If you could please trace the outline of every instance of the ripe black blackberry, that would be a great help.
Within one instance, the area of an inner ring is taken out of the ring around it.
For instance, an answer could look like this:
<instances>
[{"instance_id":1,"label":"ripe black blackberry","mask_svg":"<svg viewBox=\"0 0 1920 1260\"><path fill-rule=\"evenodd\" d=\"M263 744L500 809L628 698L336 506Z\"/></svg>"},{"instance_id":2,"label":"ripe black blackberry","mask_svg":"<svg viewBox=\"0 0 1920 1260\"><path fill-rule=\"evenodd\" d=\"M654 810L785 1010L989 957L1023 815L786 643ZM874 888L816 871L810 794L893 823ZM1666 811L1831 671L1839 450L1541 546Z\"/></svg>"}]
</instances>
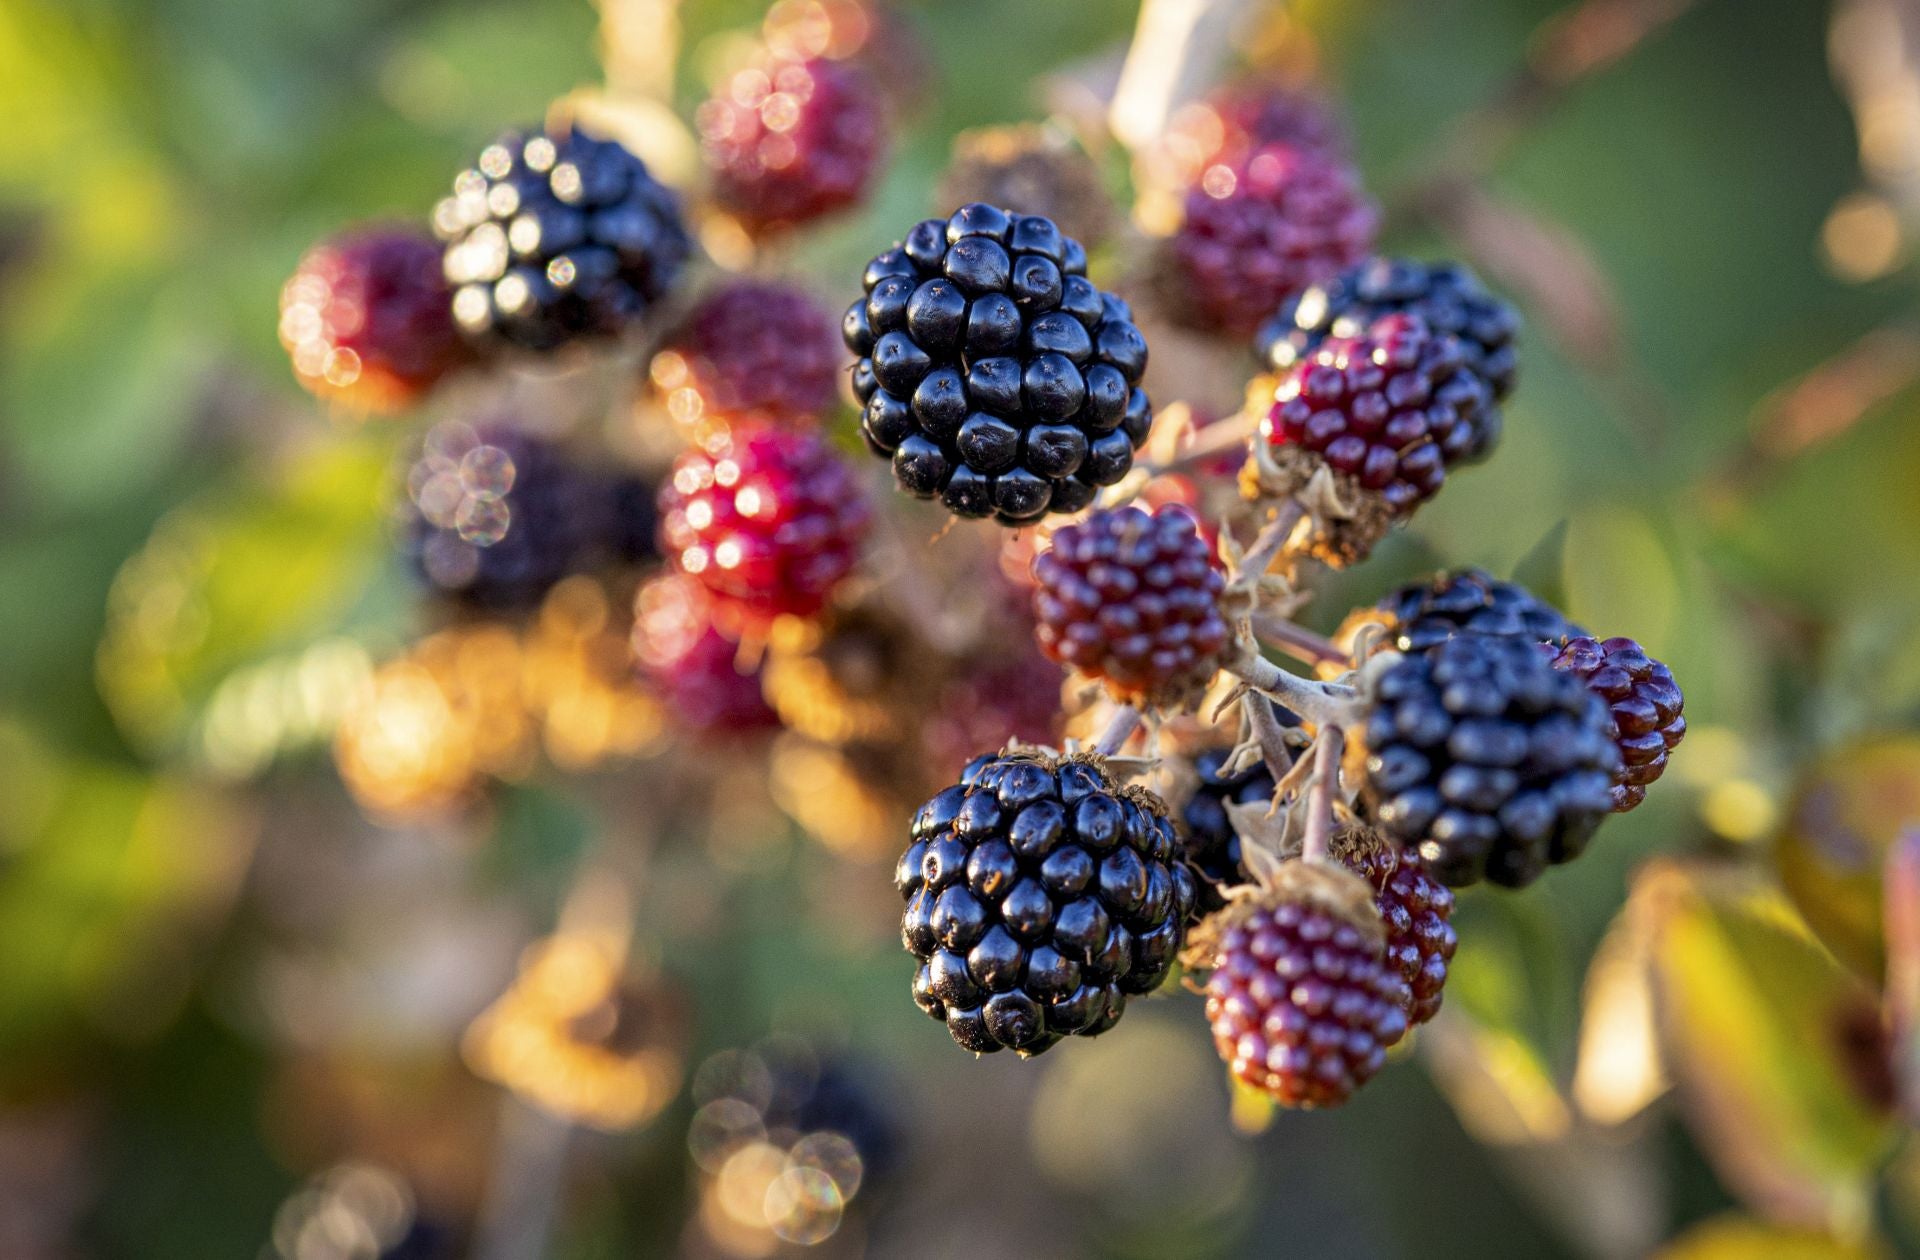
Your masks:
<instances>
[{"instance_id":1,"label":"ripe black blackberry","mask_svg":"<svg viewBox=\"0 0 1920 1260\"><path fill-rule=\"evenodd\" d=\"M975 203L961 207L947 220L927 219L910 230L903 244L874 257L863 276L866 296L849 307L842 327L847 346L860 357L852 381L865 410L862 432L874 453L891 458L896 482L920 498L938 497L952 513L1015 524L1088 506L1098 489L1123 478L1151 424L1151 406L1140 385L1148 350L1126 304L1087 281L1085 249L1048 220Z\"/></svg>"},{"instance_id":2,"label":"ripe black blackberry","mask_svg":"<svg viewBox=\"0 0 1920 1260\"><path fill-rule=\"evenodd\" d=\"M1175 833L1157 796L1117 785L1097 759L1024 754L984 755L968 765L959 784L940 792L919 810L895 880L907 904L902 927L904 946L921 962L913 983L914 1000L931 1017L944 1020L957 1043L979 1054L1010 1047L1024 1056L1039 1054L1065 1035L1097 1036L1120 1018L1128 996L1150 992L1162 982L1181 947L1195 892L1192 875L1178 859Z\"/></svg>"},{"instance_id":3,"label":"ripe black blackberry","mask_svg":"<svg viewBox=\"0 0 1920 1260\"><path fill-rule=\"evenodd\" d=\"M1046 655L1103 683L1118 699L1155 706L1178 706L1196 702L1215 676L1233 637L1220 605L1226 577L1188 509L1169 504L1150 514L1136 507L1098 511L1055 532L1051 546L1034 558L1036 638Z\"/></svg>"},{"instance_id":4,"label":"ripe black blackberry","mask_svg":"<svg viewBox=\"0 0 1920 1260\"><path fill-rule=\"evenodd\" d=\"M1394 313L1418 314L1432 330L1457 337L1465 351L1465 366L1486 384L1491 400L1476 413L1474 439L1455 461L1467 462L1484 457L1497 441L1503 424L1499 405L1511 394L1516 372L1515 338L1521 321L1514 308L1485 289L1470 269L1452 262L1425 264L1413 260L1377 257L1349 269L1331 282L1316 285L1284 302L1256 335L1257 350L1275 371L1284 372L1330 337L1360 336L1375 319Z\"/></svg>"},{"instance_id":5,"label":"ripe black blackberry","mask_svg":"<svg viewBox=\"0 0 1920 1260\"><path fill-rule=\"evenodd\" d=\"M434 212L435 229L447 243L444 264L455 321L470 338L485 344L508 343L544 352L580 338L618 333L643 316L674 281L692 249L676 194L653 178L643 161L616 143L564 127L548 132L506 135L482 152L476 165L456 178L453 196L442 200Z\"/></svg>"},{"instance_id":6,"label":"ripe black blackberry","mask_svg":"<svg viewBox=\"0 0 1920 1260\"><path fill-rule=\"evenodd\" d=\"M1282 865L1272 886L1235 900L1197 929L1205 939L1195 963L1209 970L1206 1008L1217 1050L1237 1080L1287 1106L1314 1108L1338 1106L1384 1065L1386 1049L1403 1038L1408 1022L1402 1007L1403 980L1384 952L1384 931L1370 899L1372 890L1351 872L1333 866L1296 860Z\"/></svg>"},{"instance_id":7,"label":"ripe black blackberry","mask_svg":"<svg viewBox=\"0 0 1920 1260\"><path fill-rule=\"evenodd\" d=\"M547 590L613 542L615 504L608 482L575 466L556 443L497 425L474 427L448 423L429 432L422 455L408 469L403 551L423 580L442 595L475 608L508 610L532 608Z\"/></svg>"},{"instance_id":8,"label":"ripe black blackberry","mask_svg":"<svg viewBox=\"0 0 1920 1260\"><path fill-rule=\"evenodd\" d=\"M1466 631L1423 653L1409 655L1382 671L1367 694L1363 735L1366 755L1363 795L1373 820L1392 840L1413 851L1442 881L1457 887L1484 879L1513 888L1530 884L1546 867L1577 858L1611 805L1611 787L1620 764L1606 707L1573 676L1554 669L1533 643Z\"/></svg>"},{"instance_id":9,"label":"ripe black blackberry","mask_svg":"<svg viewBox=\"0 0 1920 1260\"><path fill-rule=\"evenodd\" d=\"M1200 782L1181 810L1181 821L1185 835L1186 857L1204 879L1200 898L1216 907L1223 903L1218 890L1244 882L1247 877L1241 865L1241 844L1226 808L1230 804L1250 804L1271 801L1276 786L1273 776L1262 760L1234 775L1222 773L1232 748L1214 748L1199 753L1192 761Z\"/></svg>"},{"instance_id":10,"label":"ripe black blackberry","mask_svg":"<svg viewBox=\"0 0 1920 1260\"><path fill-rule=\"evenodd\" d=\"M1684 698L1668 666L1650 657L1635 640L1618 636L1601 641L1582 635L1576 635L1541 646L1555 668L1578 676L1607 706L1622 761L1612 796L1614 813L1626 813L1644 800L1648 786L1662 775L1670 752L1685 735Z\"/></svg>"},{"instance_id":11,"label":"ripe black blackberry","mask_svg":"<svg viewBox=\"0 0 1920 1260\"><path fill-rule=\"evenodd\" d=\"M1462 632L1543 642L1584 633L1557 610L1519 584L1496 579L1480 569L1466 569L1438 575L1430 581L1405 585L1392 592L1360 618L1385 623L1389 645L1402 652L1422 652Z\"/></svg>"}]
</instances>

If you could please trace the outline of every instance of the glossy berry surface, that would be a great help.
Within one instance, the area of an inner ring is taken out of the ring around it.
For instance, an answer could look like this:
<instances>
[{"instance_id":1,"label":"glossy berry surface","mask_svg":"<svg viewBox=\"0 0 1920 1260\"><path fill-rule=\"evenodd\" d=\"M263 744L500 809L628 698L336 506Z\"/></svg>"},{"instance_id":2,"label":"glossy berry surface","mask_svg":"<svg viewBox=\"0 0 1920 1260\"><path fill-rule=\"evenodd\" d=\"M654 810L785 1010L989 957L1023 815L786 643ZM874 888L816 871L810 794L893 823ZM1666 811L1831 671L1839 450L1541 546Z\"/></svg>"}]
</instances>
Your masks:
<instances>
[{"instance_id":1,"label":"glossy berry surface","mask_svg":"<svg viewBox=\"0 0 1920 1260\"><path fill-rule=\"evenodd\" d=\"M711 603L702 586L690 579L669 573L645 583L636 594L631 647L638 676L669 708L677 725L698 736L740 735L777 728L780 719L765 699L758 668L744 668L739 645L723 636L711 622Z\"/></svg>"},{"instance_id":2,"label":"glossy berry surface","mask_svg":"<svg viewBox=\"0 0 1920 1260\"><path fill-rule=\"evenodd\" d=\"M866 296L847 309L843 338L859 360L853 374L854 391L864 404L862 431L870 450L890 459L897 484L919 498L938 498L951 513L1015 524L1088 507L1099 489L1124 478L1152 422L1151 405L1140 386L1148 350L1127 305L1087 281L1085 249L1044 217L1017 215L979 203L963 206L946 221L928 219L910 230L903 244L874 257L864 276Z\"/></svg>"},{"instance_id":3,"label":"glossy berry surface","mask_svg":"<svg viewBox=\"0 0 1920 1260\"><path fill-rule=\"evenodd\" d=\"M819 419L834 405L844 358L832 315L807 292L789 284L740 279L722 285L702 298L669 338L650 366L650 378L676 420L690 424L709 418L793 425Z\"/></svg>"},{"instance_id":4,"label":"glossy berry surface","mask_svg":"<svg viewBox=\"0 0 1920 1260\"><path fill-rule=\"evenodd\" d=\"M1430 581L1402 586L1380 601L1376 608L1385 616L1392 646L1402 652L1422 652L1464 632L1542 642L1582 633L1561 613L1519 584L1497 579L1478 569L1466 569L1440 575Z\"/></svg>"},{"instance_id":5,"label":"glossy berry surface","mask_svg":"<svg viewBox=\"0 0 1920 1260\"><path fill-rule=\"evenodd\" d=\"M468 354L449 312L449 291L441 271L441 248L432 238L406 229L373 228L341 235L309 250L281 291L279 332L300 383L311 392L370 411L392 411L414 402L451 369L463 362Z\"/></svg>"},{"instance_id":6,"label":"glossy berry surface","mask_svg":"<svg viewBox=\"0 0 1920 1260\"><path fill-rule=\"evenodd\" d=\"M1046 655L1102 683L1120 700L1156 705L1181 704L1195 700L1213 679L1233 638L1220 606L1226 576L1188 510L1178 506L1163 507L1152 514L1132 506L1096 512L1055 532L1051 547L1034 558L1036 638Z\"/></svg>"},{"instance_id":7,"label":"glossy berry surface","mask_svg":"<svg viewBox=\"0 0 1920 1260\"><path fill-rule=\"evenodd\" d=\"M421 456L408 468L403 551L423 581L442 596L479 608L506 610L532 607L550 587L608 546L614 522L611 488L605 481L575 466L555 443L504 427L449 424L430 431Z\"/></svg>"},{"instance_id":8,"label":"glossy berry surface","mask_svg":"<svg viewBox=\"0 0 1920 1260\"><path fill-rule=\"evenodd\" d=\"M1630 811L1644 800L1648 786L1663 775L1670 751L1680 743L1686 731L1683 696L1668 666L1648 656L1635 640L1619 637L1597 640L1583 635L1542 646L1556 669L1575 675L1606 704L1613 726L1613 735L1622 759L1620 776L1613 786L1612 805L1614 812Z\"/></svg>"},{"instance_id":9,"label":"glossy berry surface","mask_svg":"<svg viewBox=\"0 0 1920 1260\"><path fill-rule=\"evenodd\" d=\"M1409 655L1382 672L1367 702L1363 793L1376 825L1401 846L1415 851L1431 871L1451 886L1482 880L1516 888L1530 883L1550 865L1577 858L1612 805L1611 788L1620 764L1606 707L1573 676L1553 669L1533 643L1465 632L1422 654Z\"/></svg>"},{"instance_id":10,"label":"glossy berry surface","mask_svg":"<svg viewBox=\"0 0 1920 1260\"><path fill-rule=\"evenodd\" d=\"M780 616L808 617L818 613L853 568L870 524L870 510L850 465L821 438L812 432L742 425L717 435L704 447L684 453L676 461L660 496L660 539L663 554L677 570L699 581L714 599L717 617L747 631L762 631Z\"/></svg>"},{"instance_id":11,"label":"glossy berry surface","mask_svg":"<svg viewBox=\"0 0 1920 1260\"><path fill-rule=\"evenodd\" d=\"M1383 958L1378 938L1334 911L1309 900L1271 894L1266 900L1227 911L1228 921L1220 933L1206 990L1206 1009L1216 1047L1235 1079L1286 1106L1322 1108L1343 1104L1384 1065L1387 1048L1403 1038L1407 1024L1398 998L1402 984L1398 971Z\"/></svg>"},{"instance_id":12,"label":"glossy berry surface","mask_svg":"<svg viewBox=\"0 0 1920 1260\"><path fill-rule=\"evenodd\" d=\"M884 152L883 101L865 71L855 63L775 54L737 71L699 111L696 120L715 201L755 234L796 225L854 204L864 196Z\"/></svg>"},{"instance_id":13,"label":"glossy berry surface","mask_svg":"<svg viewBox=\"0 0 1920 1260\"><path fill-rule=\"evenodd\" d=\"M1385 958L1405 983L1400 997L1410 1026L1429 1021L1440 1010L1450 962L1457 950L1457 935L1450 921L1455 902L1455 893L1425 870L1413 855L1385 844L1342 854L1342 861L1368 882L1375 892L1375 904L1386 932Z\"/></svg>"},{"instance_id":14,"label":"glossy berry surface","mask_svg":"<svg viewBox=\"0 0 1920 1260\"><path fill-rule=\"evenodd\" d=\"M691 250L677 195L653 178L644 162L619 145L569 128L548 132L506 135L482 152L475 166L456 178L453 195L441 201L433 214L437 231L446 242L443 273L453 287L452 312L460 330L482 345L510 344L542 352L582 338L617 334L644 316L677 277Z\"/></svg>"},{"instance_id":15,"label":"glossy berry surface","mask_svg":"<svg viewBox=\"0 0 1920 1260\"><path fill-rule=\"evenodd\" d=\"M1474 418L1485 404L1485 385L1463 369L1464 358L1458 339L1432 332L1417 316L1395 315L1376 321L1362 337L1330 339L1284 374L1260 433L1273 447L1297 446L1318 454L1330 468L1377 496L1396 514L1404 515L1438 491L1457 453L1469 450L1475 440Z\"/></svg>"},{"instance_id":16,"label":"glossy berry surface","mask_svg":"<svg viewBox=\"0 0 1920 1260\"><path fill-rule=\"evenodd\" d=\"M1197 754L1193 763L1199 782L1180 812L1180 819L1188 860L1203 878L1202 901L1216 907L1223 902L1218 891L1247 881L1241 862L1241 844L1226 808L1230 804L1250 804L1271 802L1275 788L1275 781L1264 762L1258 762L1237 774L1224 774L1224 766L1233 749L1216 747Z\"/></svg>"},{"instance_id":17,"label":"glossy berry surface","mask_svg":"<svg viewBox=\"0 0 1920 1260\"><path fill-rule=\"evenodd\" d=\"M1456 337L1464 352L1464 367L1485 383L1489 400L1476 415L1474 440L1454 462L1482 459L1497 442L1503 424L1499 405L1511 393L1516 373L1515 340L1521 321L1515 308L1488 292L1469 268L1453 263L1425 264L1408 259L1373 258L1290 299L1261 328L1255 340L1260 353L1275 371L1284 372L1330 338L1361 336L1376 319L1401 312L1419 316L1432 331Z\"/></svg>"},{"instance_id":18,"label":"glossy berry surface","mask_svg":"<svg viewBox=\"0 0 1920 1260\"><path fill-rule=\"evenodd\" d=\"M1172 310L1193 327L1239 337L1251 336L1281 303L1367 257L1378 225L1378 213L1360 190L1351 168L1341 159L1323 151L1268 145L1240 161L1209 166L1186 195L1182 223L1165 243L1163 285Z\"/></svg>"},{"instance_id":19,"label":"glossy berry surface","mask_svg":"<svg viewBox=\"0 0 1920 1260\"><path fill-rule=\"evenodd\" d=\"M958 783L933 797L917 814L894 880L906 903L902 942L920 963L913 982L914 1001L930 1016L944 1021L957 1044L978 1054L1010 1047L1026 1056L1042 1052L1065 1035L1097 1036L1119 1020L1129 996L1150 992L1163 981L1183 943L1194 891L1191 874L1178 860L1173 825L1141 790L1123 790L1093 761L988 755L971 762Z\"/></svg>"}]
</instances>

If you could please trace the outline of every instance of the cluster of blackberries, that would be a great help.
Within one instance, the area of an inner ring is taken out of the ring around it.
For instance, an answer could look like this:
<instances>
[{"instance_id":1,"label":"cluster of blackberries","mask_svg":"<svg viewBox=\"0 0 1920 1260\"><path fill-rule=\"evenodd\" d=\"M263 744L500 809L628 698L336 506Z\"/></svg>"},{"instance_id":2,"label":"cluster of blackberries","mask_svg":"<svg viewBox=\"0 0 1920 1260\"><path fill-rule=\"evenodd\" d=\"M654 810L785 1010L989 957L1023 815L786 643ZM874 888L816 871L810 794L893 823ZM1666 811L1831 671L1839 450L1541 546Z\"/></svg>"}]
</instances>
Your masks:
<instances>
[{"instance_id":1,"label":"cluster of blackberries","mask_svg":"<svg viewBox=\"0 0 1920 1260\"><path fill-rule=\"evenodd\" d=\"M1180 950L1196 892L1190 871L1179 859L1175 831L1160 802L1138 789L1121 789L1097 760L1016 754L975 759L960 780L921 807L896 873L896 885L907 902L902 941L920 964L913 982L914 999L929 1016L943 1020L959 1045L981 1054L1007 1048L1038 1055L1066 1035L1099 1035L1120 1019L1128 997L1158 988Z\"/></svg>"},{"instance_id":2,"label":"cluster of blackberries","mask_svg":"<svg viewBox=\"0 0 1920 1260\"><path fill-rule=\"evenodd\" d=\"M901 244L874 257L864 273L865 296L848 309L844 322L845 344L859 358L852 380L865 411L861 430L872 451L891 460L896 482L916 496L939 499L954 514L1018 524L1052 512L1077 512L1128 472L1151 423L1151 407L1140 385L1148 350L1127 306L1086 279L1086 251L1047 219L975 203L914 226Z\"/></svg>"}]
</instances>

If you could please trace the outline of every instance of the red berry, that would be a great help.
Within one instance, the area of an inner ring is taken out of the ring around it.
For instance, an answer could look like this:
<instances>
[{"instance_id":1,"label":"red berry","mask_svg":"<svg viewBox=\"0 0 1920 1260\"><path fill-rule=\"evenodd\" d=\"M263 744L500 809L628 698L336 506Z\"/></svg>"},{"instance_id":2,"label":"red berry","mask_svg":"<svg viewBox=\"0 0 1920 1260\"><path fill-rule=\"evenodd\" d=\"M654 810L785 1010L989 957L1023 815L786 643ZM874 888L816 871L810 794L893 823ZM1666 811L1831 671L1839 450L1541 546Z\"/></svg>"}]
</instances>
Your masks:
<instances>
[{"instance_id":1,"label":"red berry","mask_svg":"<svg viewBox=\"0 0 1920 1260\"><path fill-rule=\"evenodd\" d=\"M649 374L675 418L691 424L709 416L792 425L820 418L834 404L843 361L835 317L803 290L788 284L739 279L719 287L696 304L653 361Z\"/></svg>"},{"instance_id":2,"label":"red berry","mask_svg":"<svg viewBox=\"0 0 1920 1260\"><path fill-rule=\"evenodd\" d=\"M1402 1004L1411 1025L1431 1020L1441 1006L1449 965L1457 946L1457 936L1449 920L1456 901L1453 892L1424 869L1414 855L1383 841L1353 846L1342 854L1343 862L1367 880L1375 893L1374 901L1387 935L1385 958L1403 979Z\"/></svg>"},{"instance_id":3,"label":"red berry","mask_svg":"<svg viewBox=\"0 0 1920 1260\"><path fill-rule=\"evenodd\" d=\"M347 233L316 246L305 255L281 293L280 336L302 385L316 394L336 398L369 411L393 411L412 403L467 355L451 314L450 291L442 273L442 247L426 234L406 229L370 228Z\"/></svg>"},{"instance_id":4,"label":"red berry","mask_svg":"<svg viewBox=\"0 0 1920 1260\"><path fill-rule=\"evenodd\" d=\"M1277 145L1257 149L1244 160L1208 166L1186 194L1184 220L1166 244L1165 289L1181 319L1195 327L1236 336L1249 336L1287 299L1361 261L1369 254L1378 222L1377 210L1360 190L1353 170L1342 160L1325 152Z\"/></svg>"},{"instance_id":5,"label":"red berry","mask_svg":"<svg viewBox=\"0 0 1920 1260\"><path fill-rule=\"evenodd\" d=\"M681 455L660 495L662 552L678 570L697 579L715 599L717 620L744 633L762 633L781 615L808 617L818 613L854 566L870 522L870 510L852 469L823 439L811 432L742 425L714 436L707 446Z\"/></svg>"},{"instance_id":6,"label":"red berry","mask_svg":"<svg viewBox=\"0 0 1920 1260\"><path fill-rule=\"evenodd\" d=\"M864 196L882 156L884 127L881 101L867 74L855 64L818 58L800 59L775 54L739 71L699 111L697 119L716 202L756 233L794 225L852 205Z\"/></svg>"},{"instance_id":7,"label":"red berry","mask_svg":"<svg viewBox=\"0 0 1920 1260\"><path fill-rule=\"evenodd\" d=\"M1275 888L1234 902L1214 917L1206 1008L1216 1047L1235 1079L1287 1106L1324 1107L1340 1105L1385 1064L1386 1048L1401 1040L1408 1023L1401 1005L1402 979L1383 954L1381 928L1368 901L1370 890L1352 874L1331 867L1293 862Z\"/></svg>"},{"instance_id":8,"label":"red berry","mask_svg":"<svg viewBox=\"0 0 1920 1260\"><path fill-rule=\"evenodd\" d=\"M631 645L639 674L663 700L680 726L699 735L737 734L777 727L779 719L764 698L758 670L742 671L738 645L724 637L712 624L710 601L700 584L678 575L664 575L644 584L636 595Z\"/></svg>"},{"instance_id":9,"label":"red berry","mask_svg":"<svg viewBox=\"0 0 1920 1260\"><path fill-rule=\"evenodd\" d=\"M1612 789L1613 812L1625 813L1644 801L1648 785L1662 777L1670 751L1680 743L1686 731L1684 698L1668 666L1652 658L1631 638L1615 637L1600 641L1580 635L1541 645L1556 669L1575 674L1606 702L1623 765Z\"/></svg>"},{"instance_id":10,"label":"red berry","mask_svg":"<svg viewBox=\"0 0 1920 1260\"><path fill-rule=\"evenodd\" d=\"M1377 493L1395 514L1404 515L1438 490L1455 455L1471 450L1475 436L1473 419L1486 403L1485 383L1463 369L1464 353L1457 338L1434 334L1420 318L1397 313L1376 321L1359 337L1330 339L1284 374L1261 434L1272 447L1296 445L1319 454L1334 471L1354 478L1361 488Z\"/></svg>"},{"instance_id":11,"label":"red berry","mask_svg":"<svg viewBox=\"0 0 1920 1260\"><path fill-rule=\"evenodd\" d=\"M1158 706L1191 703L1212 681L1233 638L1220 606L1226 576L1187 509L1173 505L1148 513L1135 507L1098 511L1055 532L1050 549L1034 558L1036 637L1046 655L1102 682L1119 698Z\"/></svg>"}]
</instances>

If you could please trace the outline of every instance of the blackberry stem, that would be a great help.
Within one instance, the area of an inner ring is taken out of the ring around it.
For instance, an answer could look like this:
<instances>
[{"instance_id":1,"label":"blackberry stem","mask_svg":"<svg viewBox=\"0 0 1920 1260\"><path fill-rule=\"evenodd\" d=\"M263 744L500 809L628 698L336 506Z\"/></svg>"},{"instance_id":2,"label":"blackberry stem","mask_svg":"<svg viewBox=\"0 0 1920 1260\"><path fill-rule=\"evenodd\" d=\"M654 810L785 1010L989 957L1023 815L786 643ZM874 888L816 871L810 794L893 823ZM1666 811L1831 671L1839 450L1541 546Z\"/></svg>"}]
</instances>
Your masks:
<instances>
[{"instance_id":1,"label":"blackberry stem","mask_svg":"<svg viewBox=\"0 0 1920 1260\"><path fill-rule=\"evenodd\" d=\"M1183 470L1223 455L1248 443L1253 427L1251 419L1228 418L1198 430L1189 446L1162 462L1141 465L1150 477Z\"/></svg>"},{"instance_id":2,"label":"blackberry stem","mask_svg":"<svg viewBox=\"0 0 1920 1260\"><path fill-rule=\"evenodd\" d=\"M1309 664L1333 664L1351 668L1352 658L1331 640L1283 618L1256 612L1252 618L1253 631L1261 641Z\"/></svg>"},{"instance_id":3,"label":"blackberry stem","mask_svg":"<svg viewBox=\"0 0 1920 1260\"><path fill-rule=\"evenodd\" d=\"M1285 735L1271 704L1265 696L1249 692L1242 700L1242 705L1262 752L1264 763L1276 783L1283 779L1292 765L1292 754L1286 742Z\"/></svg>"},{"instance_id":4,"label":"blackberry stem","mask_svg":"<svg viewBox=\"0 0 1920 1260\"><path fill-rule=\"evenodd\" d=\"M1323 728L1350 725L1357 715L1360 695L1355 688L1341 684L1321 683L1302 678L1261 657L1248 656L1225 665L1226 671L1243 680L1255 690L1273 698L1305 720Z\"/></svg>"},{"instance_id":5,"label":"blackberry stem","mask_svg":"<svg viewBox=\"0 0 1920 1260\"><path fill-rule=\"evenodd\" d=\"M1308 862L1328 862L1333 831L1333 801L1345 739L1343 729L1337 725L1324 726L1315 745L1315 763L1307 800L1308 810L1301 857Z\"/></svg>"},{"instance_id":6,"label":"blackberry stem","mask_svg":"<svg viewBox=\"0 0 1920 1260\"><path fill-rule=\"evenodd\" d=\"M1132 705L1125 705L1116 710L1090 751L1101 756L1111 756L1117 753L1140 724L1142 716L1139 709Z\"/></svg>"},{"instance_id":7,"label":"blackberry stem","mask_svg":"<svg viewBox=\"0 0 1920 1260\"><path fill-rule=\"evenodd\" d=\"M1296 499L1289 498L1280 505L1274 518L1262 528L1242 558L1239 568L1241 575L1251 575L1256 581L1264 574L1281 551L1305 512L1303 505Z\"/></svg>"}]
</instances>

